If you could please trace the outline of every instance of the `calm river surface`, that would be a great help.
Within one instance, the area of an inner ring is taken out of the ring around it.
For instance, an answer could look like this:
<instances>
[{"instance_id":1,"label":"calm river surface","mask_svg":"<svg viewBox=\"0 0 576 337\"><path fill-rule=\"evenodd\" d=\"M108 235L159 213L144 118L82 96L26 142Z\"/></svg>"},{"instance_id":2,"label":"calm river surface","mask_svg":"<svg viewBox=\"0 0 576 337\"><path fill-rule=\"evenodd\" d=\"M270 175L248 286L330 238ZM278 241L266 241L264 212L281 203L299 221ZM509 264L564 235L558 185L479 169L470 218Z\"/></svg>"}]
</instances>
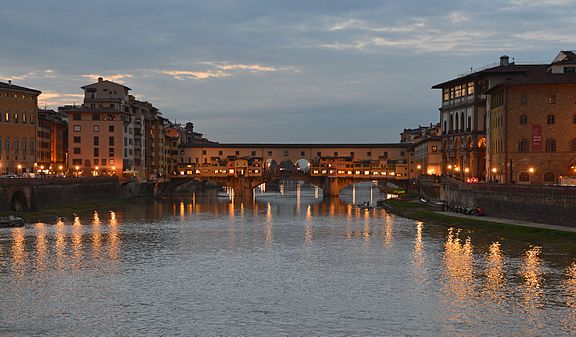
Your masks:
<instances>
[{"instance_id":1,"label":"calm river surface","mask_svg":"<svg viewBox=\"0 0 576 337\"><path fill-rule=\"evenodd\" d=\"M234 201L215 195L197 195L175 200L135 205L123 210L103 210L77 215L63 214L62 220L32 224L18 229L0 229L0 335L17 336L143 336L314 336L463 335L547 336L576 334L576 253L574 241L551 238L530 242L516 239L510 234L460 230L455 222L452 228L418 222L391 215L381 209L357 210L352 203L382 198L367 186L346 191L339 200L321 200L313 187L292 188L257 195L255 201Z\"/></svg>"}]
</instances>

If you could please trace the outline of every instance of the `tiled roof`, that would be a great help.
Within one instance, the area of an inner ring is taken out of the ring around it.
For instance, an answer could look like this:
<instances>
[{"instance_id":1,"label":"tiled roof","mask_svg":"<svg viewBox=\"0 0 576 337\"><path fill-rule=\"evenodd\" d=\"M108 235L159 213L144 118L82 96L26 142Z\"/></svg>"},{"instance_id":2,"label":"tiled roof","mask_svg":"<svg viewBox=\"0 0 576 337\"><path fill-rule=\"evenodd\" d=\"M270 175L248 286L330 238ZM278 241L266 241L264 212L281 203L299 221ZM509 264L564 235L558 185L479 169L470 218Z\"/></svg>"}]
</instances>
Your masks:
<instances>
[{"instance_id":1,"label":"tiled roof","mask_svg":"<svg viewBox=\"0 0 576 337\"><path fill-rule=\"evenodd\" d=\"M16 85L10 83L0 82L0 89L5 89L18 91L33 92L31 93L41 94L41 91L33 89L20 86Z\"/></svg>"}]
</instances>

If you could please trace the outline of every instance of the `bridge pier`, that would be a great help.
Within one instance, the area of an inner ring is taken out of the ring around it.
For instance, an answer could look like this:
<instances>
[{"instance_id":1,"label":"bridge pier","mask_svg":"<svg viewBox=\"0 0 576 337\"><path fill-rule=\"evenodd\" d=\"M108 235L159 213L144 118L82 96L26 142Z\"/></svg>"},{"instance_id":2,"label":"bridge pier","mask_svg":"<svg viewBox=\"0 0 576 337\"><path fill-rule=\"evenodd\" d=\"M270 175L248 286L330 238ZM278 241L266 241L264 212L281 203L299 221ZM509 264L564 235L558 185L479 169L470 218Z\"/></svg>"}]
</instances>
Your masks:
<instances>
[{"instance_id":1,"label":"bridge pier","mask_svg":"<svg viewBox=\"0 0 576 337\"><path fill-rule=\"evenodd\" d=\"M330 177L326 177L320 187L322 188L324 197L338 197L341 190L347 187L352 184L352 179L348 178Z\"/></svg>"}]
</instances>

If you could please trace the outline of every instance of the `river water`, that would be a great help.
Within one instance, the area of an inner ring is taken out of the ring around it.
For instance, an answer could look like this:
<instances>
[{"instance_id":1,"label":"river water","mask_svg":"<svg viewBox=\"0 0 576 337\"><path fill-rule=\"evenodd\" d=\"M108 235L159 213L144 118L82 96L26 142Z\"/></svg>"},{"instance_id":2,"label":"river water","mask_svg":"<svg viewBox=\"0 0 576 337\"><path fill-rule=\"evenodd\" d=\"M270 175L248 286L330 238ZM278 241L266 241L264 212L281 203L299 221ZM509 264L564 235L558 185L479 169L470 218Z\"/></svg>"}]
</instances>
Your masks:
<instances>
[{"instance_id":1,"label":"river water","mask_svg":"<svg viewBox=\"0 0 576 337\"><path fill-rule=\"evenodd\" d=\"M374 189L364 185L345 191L339 200L322 200L315 187L282 187L280 192L258 193L256 200L240 201L214 195L194 195L181 199L131 205L124 209L96 211L78 215L62 214L63 218L53 222L30 224L24 228L0 229L0 335L19 336L175 336L279 336L494 335L515 336L570 335L576 333L576 257L574 241L553 237L535 240L517 239L513 234L459 229L457 222L451 227L434 225L401 218L380 209L361 210L354 207L354 203L382 198Z\"/></svg>"}]
</instances>

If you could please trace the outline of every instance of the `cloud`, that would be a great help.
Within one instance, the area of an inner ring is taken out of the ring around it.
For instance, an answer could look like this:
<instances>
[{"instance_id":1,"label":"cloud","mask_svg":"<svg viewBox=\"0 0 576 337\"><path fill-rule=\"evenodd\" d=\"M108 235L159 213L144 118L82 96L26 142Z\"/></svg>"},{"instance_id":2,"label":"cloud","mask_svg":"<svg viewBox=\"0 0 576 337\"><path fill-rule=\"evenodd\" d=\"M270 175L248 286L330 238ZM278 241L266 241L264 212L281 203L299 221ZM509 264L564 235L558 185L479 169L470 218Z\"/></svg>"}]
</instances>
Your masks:
<instances>
[{"instance_id":1,"label":"cloud","mask_svg":"<svg viewBox=\"0 0 576 337\"><path fill-rule=\"evenodd\" d=\"M537 41L558 43L567 44L576 44L576 36L569 34L568 35L563 31L556 32L551 30L535 30L531 31L514 34L515 37L525 40L530 41Z\"/></svg>"},{"instance_id":2,"label":"cloud","mask_svg":"<svg viewBox=\"0 0 576 337\"><path fill-rule=\"evenodd\" d=\"M48 70L41 70L33 71L26 73L18 75L14 75L2 76L2 77L13 80L18 80L20 81L28 79L30 79L51 78L55 76L55 72L51 69L46 69Z\"/></svg>"},{"instance_id":3,"label":"cloud","mask_svg":"<svg viewBox=\"0 0 576 337\"><path fill-rule=\"evenodd\" d=\"M268 66L256 64L231 64L224 62L219 62L205 61L207 62L197 62L215 69L199 70L159 70L156 72L167 75L179 80L189 79L202 80L213 78L218 78L229 77L233 75L233 72L247 72L251 73L266 72L274 72L282 70L291 70L295 72L299 72L296 68L290 67L285 67L281 68L272 66Z\"/></svg>"},{"instance_id":4,"label":"cloud","mask_svg":"<svg viewBox=\"0 0 576 337\"><path fill-rule=\"evenodd\" d=\"M538 7L559 6L567 6L574 5L576 2L573 0L510 0L509 5L512 7Z\"/></svg>"},{"instance_id":5,"label":"cloud","mask_svg":"<svg viewBox=\"0 0 576 337\"><path fill-rule=\"evenodd\" d=\"M80 104L83 100L84 96L83 94L75 94L63 93L51 91L46 91L41 94L38 98L38 103L41 108L45 106L60 106L68 104L76 103Z\"/></svg>"},{"instance_id":6,"label":"cloud","mask_svg":"<svg viewBox=\"0 0 576 337\"><path fill-rule=\"evenodd\" d=\"M179 80L189 79L202 80L212 78L228 77L232 75L231 74L220 70L198 71L174 70L165 70L157 72L167 75Z\"/></svg>"},{"instance_id":7,"label":"cloud","mask_svg":"<svg viewBox=\"0 0 576 337\"><path fill-rule=\"evenodd\" d=\"M123 80L128 79L133 77L133 76L129 74L114 74L106 76L99 74L84 74L80 76L90 79L94 82L96 82L101 76L105 80L107 80L119 83L124 83L125 81Z\"/></svg>"}]
</instances>

